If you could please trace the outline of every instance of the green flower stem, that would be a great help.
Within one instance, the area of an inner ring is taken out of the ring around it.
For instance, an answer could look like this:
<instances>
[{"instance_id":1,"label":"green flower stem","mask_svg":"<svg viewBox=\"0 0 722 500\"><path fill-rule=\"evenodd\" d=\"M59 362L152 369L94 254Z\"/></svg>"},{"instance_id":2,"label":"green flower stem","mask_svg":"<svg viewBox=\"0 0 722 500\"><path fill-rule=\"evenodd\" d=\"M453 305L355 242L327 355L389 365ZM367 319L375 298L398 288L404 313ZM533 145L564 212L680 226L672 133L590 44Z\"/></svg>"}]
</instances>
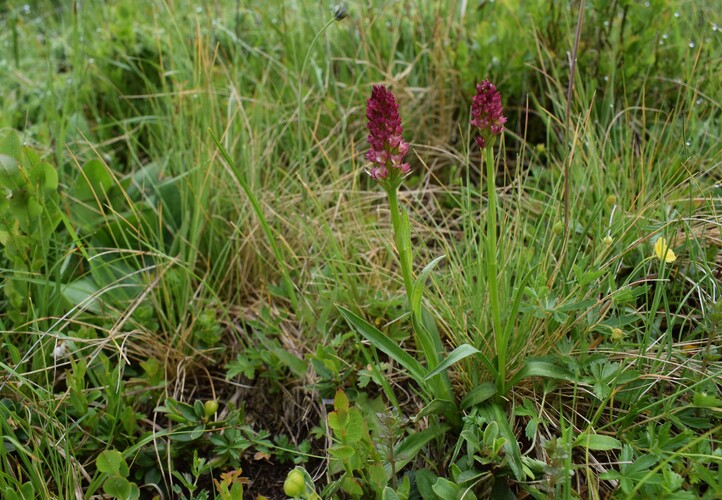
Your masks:
<instances>
[{"instance_id":1,"label":"green flower stem","mask_svg":"<svg viewBox=\"0 0 722 500\"><path fill-rule=\"evenodd\" d=\"M492 326L497 354L497 388L499 396L505 393L506 360L507 340L501 322L501 314L499 302L499 297L497 257L497 201L495 181L495 164L492 144L488 144L486 148L486 161L488 192L488 206L486 252L486 265L488 289L491 307Z\"/></svg>"},{"instance_id":2,"label":"green flower stem","mask_svg":"<svg viewBox=\"0 0 722 500\"><path fill-rule=\"evenodd\" d=\"M393 229L396 246L399 256L400 264L407 296L410 299L413 287L413 278L411 266L411 250L408 246L408 242L403 236L401 217L401 213L399 209L398 202L397 188L393 187L387 190L391 215Z\"/></svg>"},{"instance_id":3,"label":"green flower stem","mask_svg":"<svg viewBox=\"0 0 722 500\"><path fill-rule=\"evenodd\" d=\"M385 186L388 196L394 235L409 305L412 310L411 314L414 330L416 347L423 353L429 370L433 370L439 363L438 353L442 350L441 341L432 317L422 306L418 309L413 306L412 299L414 288L414 278L412 270L412 254L408 216L399 209L397 191L398 183ZM439 398L454 403L454 394L447 373L445 372L432 382L431 392ZM459 417L455 407L445 413L451 424L456 426L460 425Z\"/></svg>"}]
</instances>

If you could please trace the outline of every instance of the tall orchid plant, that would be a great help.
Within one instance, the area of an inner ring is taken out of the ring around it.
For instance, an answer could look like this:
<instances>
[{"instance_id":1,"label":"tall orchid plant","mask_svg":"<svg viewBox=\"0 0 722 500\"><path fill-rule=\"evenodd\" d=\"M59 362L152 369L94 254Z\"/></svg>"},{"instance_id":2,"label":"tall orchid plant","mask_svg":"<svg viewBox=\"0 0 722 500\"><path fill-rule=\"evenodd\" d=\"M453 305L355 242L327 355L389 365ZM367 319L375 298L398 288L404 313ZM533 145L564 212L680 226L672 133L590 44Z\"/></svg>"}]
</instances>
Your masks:
<instances>
[{"instance_id":1,"label":"tall orchid plant","mask_svg":"<svg viewBox=\"0 0 722 500\"><path fill-rule=\"evenodd\" d=\"M433 260L415 279L413 271L411 239L408 215L399 205L398 188L412 168L405 158L409 150L409 144L403 138L403 128L396 100L392 92L382 85L375 85L367 102L368 136L367 140L370 147L365 158L371 163L366 172L387 192L396 248L398 254L405 290L410 308L416 346L424 355L425 367L394 342L377 329L346 309L340 308L341 312L354 327L376 347L384 352L404 367L419 384L430 400L435 400L451 422L459 422L450 382L446 372L438 372L432 378L427 375L439 365L443 347L440 336L432 316L422 305L424 284L432 268L440 259ZM389 389L389 398L393 400L393 395Z\"/></svg>"}]
</instances>

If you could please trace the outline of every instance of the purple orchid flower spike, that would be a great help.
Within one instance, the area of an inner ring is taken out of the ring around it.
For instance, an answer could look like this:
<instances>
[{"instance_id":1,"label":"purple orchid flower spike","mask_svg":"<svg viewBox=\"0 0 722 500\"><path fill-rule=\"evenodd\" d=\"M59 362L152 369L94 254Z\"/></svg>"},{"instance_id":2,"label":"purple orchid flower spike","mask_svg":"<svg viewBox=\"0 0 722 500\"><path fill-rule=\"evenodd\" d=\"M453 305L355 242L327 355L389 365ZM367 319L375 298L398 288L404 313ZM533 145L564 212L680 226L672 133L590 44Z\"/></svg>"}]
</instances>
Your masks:
<instances>
[{"instance_id":1,"label":"purple orchid flower spike","mask_svg":"<svg viewBox=\"0 0 722 500\"><path fill-rule=\"evenodd\" d=\"M392 92L382 85L375 85L367 102L367 113L369 134L367 139L370 148L366 155L367 160L374 165L368 169L369 175L375 180L395 186L400 182L400 177L410 172L410 164L404 162L404 158L408 151L409 145L402 137L403 130L398 110L398 105Z\"/></svg>"},{"instance_id":2,"label":"purple orchid flower spike","mask_svg":"<svg viewBox=\"0 0 722 500\"><path fill-rule=\"evenodd\" d=\"M503 131L503 126L507 119L503 114L501 95L494 84L487 80L485 80L476 85L477 92L472 103L472 118L470 124L478 128L481 135L475 138L478 145L483 149L488 145L493 142L493 139Z\"/></svg>"}]
</instances>

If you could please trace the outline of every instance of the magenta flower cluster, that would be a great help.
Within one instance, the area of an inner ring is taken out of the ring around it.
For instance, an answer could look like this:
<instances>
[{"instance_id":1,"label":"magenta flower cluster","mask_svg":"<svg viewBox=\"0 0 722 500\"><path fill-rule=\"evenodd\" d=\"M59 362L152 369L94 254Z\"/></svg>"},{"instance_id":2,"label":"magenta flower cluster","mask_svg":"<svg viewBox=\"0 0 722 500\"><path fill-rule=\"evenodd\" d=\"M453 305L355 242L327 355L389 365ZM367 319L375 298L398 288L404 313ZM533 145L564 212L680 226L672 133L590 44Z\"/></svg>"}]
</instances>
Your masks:
<instances>
[{"instance_id":1,"label":"magenta flower cluster","mask_svg":"<svg viewBox=\"0 0 722 500\"><path fill-rule=\"evenodd\" d=\"M485 148L490 138L501 133L507 120L503 115L501 96L495 85L487 80L485 80L476 85L477 92L472 103L472 118L470 122L473 126L478 127L481 134L474 139L481 148Z\"/></svg>"},{"instance_id":2,"label":"magenta flower cluster","mask_svg":"<svg viewBox=\"0 0 722 500\"><path fill-rule=\"evenodd\" d=\"M392 92L382 85L375 85L372 90L372 94L367 103L367 114L369 134L367 140L371 147L365 157L374 165L367 171L374 180L383 180L387 178L394 168L404 174L410 172L410 164L403 161L410 145L402 137L403 130L398 110L398 105Z\"/></svg>"}]
</instances>

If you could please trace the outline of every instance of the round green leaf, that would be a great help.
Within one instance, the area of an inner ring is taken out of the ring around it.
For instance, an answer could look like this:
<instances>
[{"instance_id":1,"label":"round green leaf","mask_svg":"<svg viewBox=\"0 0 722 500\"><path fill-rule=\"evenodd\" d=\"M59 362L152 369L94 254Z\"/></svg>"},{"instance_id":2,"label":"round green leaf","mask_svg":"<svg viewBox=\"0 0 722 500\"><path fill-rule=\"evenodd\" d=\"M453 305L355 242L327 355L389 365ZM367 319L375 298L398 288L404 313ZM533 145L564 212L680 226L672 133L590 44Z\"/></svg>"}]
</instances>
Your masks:
<instances>
[{"instance_id":1,"label":"round green leaf","mask_svg":"<svg viewBox=\"0 0 722 500\"><path fill-rule=\"evenodd\" d=\"M124 464L124 460L122 454L116 450L105 450L100 454L96 460L96 467L101 472L109 474L120 474L121 468L121 464Z\"/></svg>"},{"instance_id":2,"label":"round green leaf","mask_svg":"<svg viewBox=\"0 0 722 500\"><path fill-rule=\"evenodd\" d=\"M133 491L131 483L126 479L118 475L112 475L104 482L103 487L106 494L118 499L126 499L130 497Z\"/></svg>"}]
</instances>

